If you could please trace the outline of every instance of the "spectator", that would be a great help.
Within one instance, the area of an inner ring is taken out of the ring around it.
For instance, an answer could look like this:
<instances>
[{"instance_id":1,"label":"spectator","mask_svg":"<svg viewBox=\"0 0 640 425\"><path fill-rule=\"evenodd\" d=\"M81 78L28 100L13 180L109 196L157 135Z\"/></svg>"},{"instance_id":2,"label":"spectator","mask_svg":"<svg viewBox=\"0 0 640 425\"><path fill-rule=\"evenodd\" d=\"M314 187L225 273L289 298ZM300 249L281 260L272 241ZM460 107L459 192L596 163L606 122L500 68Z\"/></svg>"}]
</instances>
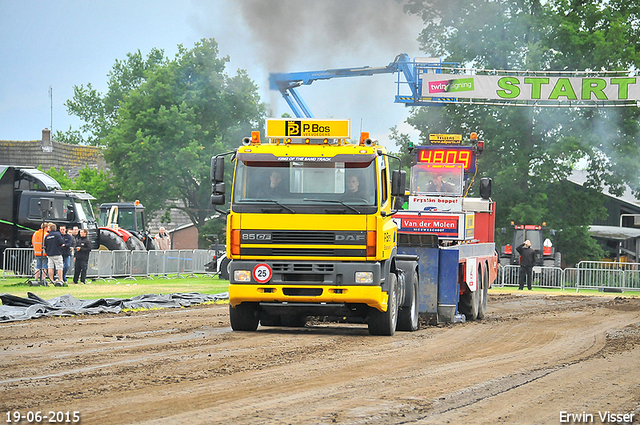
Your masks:
<instances>
[{"instance_id":1,"label":"spectator","mask_svg":"<svg viewBox=\"0 0 640 425\"><path fill-rule=\"evenodd\" d=\"M39 280L41 276L44 277L44 273L43 270L47 269L47 256L44 250L43 242L49 230L48 223L42 223L41 228L35 232L32 236L32 245L36 259L36 263L35 280Z\"/></svg>"},{"instance_id":2,"label":"spectator","mask_svg":"<svg viewBox=\"0 0 640 425\"><path fill-rule=\"evenodd\" d=\"M62 254L65 245L61 234L57 230L56 224L50 222L49 226L50 230L44 240L45 249L48 259L48 263L49 279L53 282L55 286L62 286L63 261ZM55 267L59 279L54 280L53 276L54 274L54 269Z\"/></svg>"},{"instance_id":3,"label":"spectator","mask_svg":"<svg viewBox=\"0 0 640 425\"><path fill-rule=\"evenodd\" d=\"M88 267L88 261L92 246L91 241L87 238L87 229L81 229L79 232L79 238L76 243L75 250L75 267L73 283L77 285L79 277L82 284L86 284L86 275Z\"/></svg>"},{"instance_id":4,"label":"spectator","mask_svg":"<svg viewBox=\"0 0 640 425\"><path fill-rule=\"evenodd\" d=\"M531 248L531 244L530 240L525 240L524 243L517 247L516 249L520 254L520 261L519 284L519 290L523 290L524 285L526 280L528 290L532 290L532 271L535 264L535 250Z\"/></svg>"},{"instance_id":5,"label":"spectator","mask_svg":"<svg viewBox=\"0 0 640 425\"><path fill-rule=\"evenodd\" d=\"M72 230L71 231L72 236L73 236L76 241L80 238L79 234L79 230L78 226L73 226Z\"/></svg>"},{"instance_id":6,"label":"spectator","mask_svg":"<svg viewBox=\"0 0 640 425\"><path fill-rule=\"evenodd\" d=\"M60 225L60 233L64 241L64 247L62 250L63 265L62 280L67 284L67 272L70 267L71 263L71 259L75 246L75 239L72 234L67 233L66 226Z\"/></svg>"},{"instance_id":7,"label":"spectator","mask_svg":"<svg viewBox=\"0 0 640 425\"><path fill-rule=\"evenodd\" d=\"M171 248L171 240L169 235L165 232L165 228L164 227L160 227L159 232L155 237L156 244L158 248L158 250L170 250Z\"/></svg>"}]
</instances>

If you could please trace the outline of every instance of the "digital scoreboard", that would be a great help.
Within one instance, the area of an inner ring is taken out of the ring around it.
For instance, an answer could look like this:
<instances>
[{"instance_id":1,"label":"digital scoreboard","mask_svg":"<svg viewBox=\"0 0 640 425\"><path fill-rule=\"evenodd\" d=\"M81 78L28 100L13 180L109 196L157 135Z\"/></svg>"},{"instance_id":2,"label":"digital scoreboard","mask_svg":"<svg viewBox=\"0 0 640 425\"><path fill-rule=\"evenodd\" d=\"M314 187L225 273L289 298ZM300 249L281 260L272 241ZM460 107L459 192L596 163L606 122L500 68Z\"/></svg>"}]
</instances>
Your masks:
<instances>
[{"instance_id":1,"label":"digital scoreboard","mask_svg":"<svg viewBox=\"0 0 640 425\"><path fill-rule=\"evenodd\" d=\"M476 152L473 146L460 146L438 145L436 146L422 146L416 148L416 155L415 159L416 163L434 164L462 164L464 168L464 173L474 173L476 168Z\"/></svg>"}]
</instances>

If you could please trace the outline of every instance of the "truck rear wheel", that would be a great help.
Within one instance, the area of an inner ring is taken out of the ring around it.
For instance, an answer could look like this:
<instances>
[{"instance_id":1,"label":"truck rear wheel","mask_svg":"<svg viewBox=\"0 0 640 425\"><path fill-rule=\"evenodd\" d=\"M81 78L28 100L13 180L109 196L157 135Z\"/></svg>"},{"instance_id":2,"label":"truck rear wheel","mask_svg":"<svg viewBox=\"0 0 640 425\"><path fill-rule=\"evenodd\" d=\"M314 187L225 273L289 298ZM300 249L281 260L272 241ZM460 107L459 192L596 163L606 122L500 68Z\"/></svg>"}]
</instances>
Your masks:
<instances>
[{"instance_id":1,"label":"truck rear wheel","mask_svg":"<svg viewBox=\"0 0 640 425\"><path fill-rule=\"evenodd\" d=\"M398 320L397 329L401 331L416 331L419 327L418 300L418 276L414 269L410 281L409 279L410 286L406 292L409 301L408 305L402 306L398 314Z\"/></svg>"},{"instance_id":2,"label":"truck rear wheel","mask_svg":"<svg viewBox=\"0 0 640 425\"><path fill-rule=\"evenodd\" d=\"M393 336L396 329L398 314L397 291L397 278L394 273L390 273L389 278L388 303L387 310L386 312L382 312L375 308L369 306L368 324L369 334L374 335Z\"/></svg>"},{"instance_id":3,"label":"truck rear wheel","mask_svg":"<svg viewBox=\"0 0 640 425\"><path fill-rule=\"evenodd\" d=\"M486 269L482 275L482 291L478 290L481 295L481 299L479 303L479 307L477 315L477 319L484 319L486 312L488 293L488 272Z\"/></svg>"},{"instance_id":4,"label":"truck rear wheel","mask_svg":"<svg viewBox=\"0 0 640 425\"><path fill-rule=\"evenodd\" d=\"M127 246L122 238L113 232L108 230L100 229L100 244L99 249L104 250L128 250Z\"/></svg>"},{"instance_id":5,"label":"truck rear wheel","mask_svg":"<svg viewBox=\"0 0 640 425\"><path fill-rule=\"evenodd\" d=\"M461 295L459 301L459 309L460 313L464 314L468 321L476 320L478 315L479 301L480 301L479 288L475 291L469 291Z\"/></svg>"},{"instance_id":6,"label":"truck rear wheel","mask_svg":"<svg viewBox=\"0 0 640 425\"><path fill-rule=\"evenodd\" d=\"M234 307L230 305L229 310L230 320L231 326L234 331L256 331L258 327L259 317L257 306L252 303L242 303Z\"/></svg>"}]
</instances>

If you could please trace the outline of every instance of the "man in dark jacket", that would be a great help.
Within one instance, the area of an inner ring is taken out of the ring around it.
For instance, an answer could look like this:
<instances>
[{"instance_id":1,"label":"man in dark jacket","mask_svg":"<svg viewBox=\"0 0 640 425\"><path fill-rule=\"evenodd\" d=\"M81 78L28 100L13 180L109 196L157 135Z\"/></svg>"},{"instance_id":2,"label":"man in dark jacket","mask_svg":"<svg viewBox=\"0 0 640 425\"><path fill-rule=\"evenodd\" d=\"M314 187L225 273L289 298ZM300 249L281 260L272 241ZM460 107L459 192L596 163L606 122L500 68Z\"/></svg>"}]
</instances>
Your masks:
<instances>
[{"instance_id":1,"label":"man in dark jacket","mask_svg":"<svg viewBox=\"0 0 640 425\"><path fill-rule=\"evenodd\" d=\"M44 243L46 252L48 259L48 272L50 280L57 286L62 286L63 260L62 256L65 243L59 231L58 233L56 224L49 223L50 231L45 238ZM55 267L58 277L59 278L54 281L53 275L54 269Z\"/></svg>"},{"instance_id":2,"label":"man in dark jacket","mask_svg":"<svg viewBox=\"0 0 640 425\"><path fill-rule=\"evenodd\" d=\"M532 290L532 270L535 263L535 250L531 248L531 244L530 240L525 240L523 244L522 244L516 248L520 255L519 287L519 290L523 290L524 284L526 280L528 290Z\"/></svg>"},{"instance_id":3,"label":"man in dark jacket","mask_svg":"<svg viewBox=\"0 0 640 425\"><path fill-rule=\"evenodd\" d=\"M84 285L86 282L86 276L88 265L88 261L92 246L91 241L87 238L87 229L80 229L80 238L76 241L75 252L75 268L73 281L74 285L78 283L78 279L80 276L80 280Z\"/></svg>"},{"instance_id":4,"label":"man in dark jacket","mask_svg":"<svg viewBox=\"0 0 640 425\"><path fill-rule=\"evenodd\" d=\"M63 265L62 279L66 284L67 280L67 272L71 265L71 260L72 256L75 246L75 237L67 232L66 226L62 225L60 227L60 233L64 241L65 246L62 251Z\"/></svg>"}]
</instances>

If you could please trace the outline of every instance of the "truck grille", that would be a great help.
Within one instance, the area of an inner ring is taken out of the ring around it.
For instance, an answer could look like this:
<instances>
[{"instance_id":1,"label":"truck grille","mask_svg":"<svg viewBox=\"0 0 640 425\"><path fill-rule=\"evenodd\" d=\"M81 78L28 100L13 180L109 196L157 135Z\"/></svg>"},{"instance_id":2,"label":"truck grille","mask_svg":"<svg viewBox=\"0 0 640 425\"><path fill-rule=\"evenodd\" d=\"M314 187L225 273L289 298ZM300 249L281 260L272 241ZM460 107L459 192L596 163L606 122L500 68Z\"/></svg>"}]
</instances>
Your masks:
<instances>
[{"instance_id":1,"label":"truck grille","mask_svg":"<svg viewBox=\"0 0 640 425\"><path fill-rule=\"evenodd\" d=\"M241 247L240 254L250 256L287 256L310 257L366 257L366 249L354 248L337 249L327 248L247 248Z\"/></svg>"},{"instance_id":2,"label":"truck grille","mask_svg":"<svg viewBox=\"0 0 640 425\"><path fill-rule=\"evenodd\" d=\"M335 240L335 232L298 231L272 231L272 243L281 244L333 244Z\"/></svg>"},{"instance_id":3,"label":"truck grille","mask_svg":"<svg viewBox=\"0 0 640 425\"><path fill-rule=\"evenodd\" d=\"M334 265L330 264L292 263L274 263L272 266L272 271L281 273L290 272L303 272L326 273L332 273L334 270Z\"/></svg>"},{"instance_id":4,"label":"truck grille","mask_svg":"<svg viewBox=\"0 0 640 425\"><path fill-rule=\"evenodd\" d=\"M242 230L241 237L240 255L267 257L271 256L290 257L366 257L366 231L349 231L339 230L333 231L281 230Z\"/></svg>"}]
</instances>

